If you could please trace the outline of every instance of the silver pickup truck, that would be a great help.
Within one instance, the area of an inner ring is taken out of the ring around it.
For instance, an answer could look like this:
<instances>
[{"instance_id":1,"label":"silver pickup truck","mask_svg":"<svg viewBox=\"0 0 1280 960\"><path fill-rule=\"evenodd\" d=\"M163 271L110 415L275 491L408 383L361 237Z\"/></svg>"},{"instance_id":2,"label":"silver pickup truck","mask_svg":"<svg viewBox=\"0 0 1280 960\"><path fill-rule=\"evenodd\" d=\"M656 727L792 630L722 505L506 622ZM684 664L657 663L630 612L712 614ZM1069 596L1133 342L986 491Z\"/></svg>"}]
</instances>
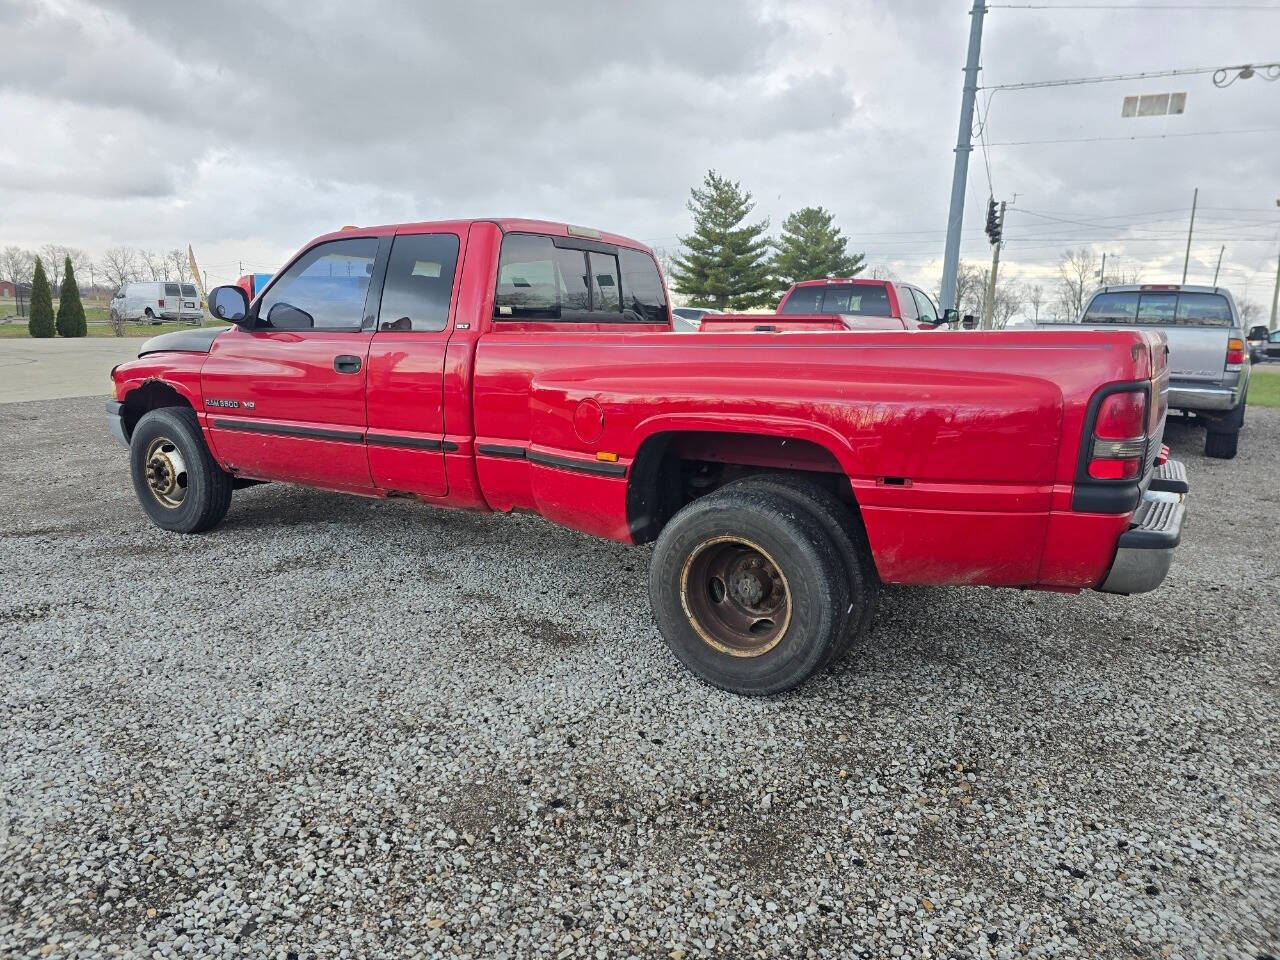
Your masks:
<instances>
[{"instance_id":1,"label":"silver pickup truck","mask_svg":"<svg viewBox=\"0 0 1280 960\"><path fill-rule=\"evenodd\" d=\"M1118 326L1165 332L1168 340L1170 377L1169 408L1191 413L1206 426L1205 456L1227 459L1234 458L1244 417L1250 372L1250 364L1241 317L1230 292L1220 287L1165 284L1109 286L1095 290L1076 323L1100 329L1113 329Z\"/></svg>"}]
</instances>

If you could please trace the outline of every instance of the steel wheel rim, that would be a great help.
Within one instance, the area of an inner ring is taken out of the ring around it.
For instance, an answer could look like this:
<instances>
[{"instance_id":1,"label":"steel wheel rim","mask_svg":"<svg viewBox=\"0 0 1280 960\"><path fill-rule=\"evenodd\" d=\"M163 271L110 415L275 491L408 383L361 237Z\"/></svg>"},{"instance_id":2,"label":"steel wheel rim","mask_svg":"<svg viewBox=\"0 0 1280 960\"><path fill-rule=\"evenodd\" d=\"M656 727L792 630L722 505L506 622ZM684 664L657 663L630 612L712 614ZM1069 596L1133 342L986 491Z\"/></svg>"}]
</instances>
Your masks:
<instances>
[{"instance_id":1,"label":"steel wheel rim","mask_svg":"<svg viewBox=\"0 0 1280 960\"><path fill-rule=\"evenodd\" d=\"M758 657L772 650L785 635L792 613L791 595L787 579L774 559L757 544L739 537L724 536L706 540L691 551L682 569L680 586L682 607L691 625L705 643L722 653L741 658Z\"/></svg>"},{"instance_id":2,"label":"steel wheel rim","mask_svg":"<svg viewBox=\"0 0 1280 960\"><path fill-rule=\"evenodd\" d=\"M184 502L188 487L188 474L184 459L175 444L166 437L157 437L148 444L144 464L144 473L148 488L157 502L167 509L177 509Z\"/></svg>"}]
</instances>

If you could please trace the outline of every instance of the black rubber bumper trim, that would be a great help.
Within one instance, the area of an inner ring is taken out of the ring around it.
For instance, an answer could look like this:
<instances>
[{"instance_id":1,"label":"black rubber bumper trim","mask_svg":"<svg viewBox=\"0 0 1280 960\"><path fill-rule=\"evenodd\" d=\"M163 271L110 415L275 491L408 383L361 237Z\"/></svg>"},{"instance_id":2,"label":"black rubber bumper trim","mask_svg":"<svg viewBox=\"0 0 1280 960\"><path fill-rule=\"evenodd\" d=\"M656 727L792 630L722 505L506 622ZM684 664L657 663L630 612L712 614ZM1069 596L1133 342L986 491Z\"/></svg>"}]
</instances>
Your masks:
<instances>
[{"instance_id":1,"label":"black rubber bumper trim","mask_svg":"<svg viewBox=\"0 0 1280 960\"><path fill-rule=\"evenodd\" d=\"M625 476L627 472L626 466L618 463L598 461L585 461L533 451L527 451L526 456L529 461L542 465L579 472L597 475L620 477Z\"/></svg>"},{"instance_id":2,"label":"black rubber bumper trim","mask_svg":"<svg viewBox=\"0 0 1280 960\"><path fill-rule=\"evenodd\" d=\"M237 420L213 419L212 423L215 428L244 432L273 435L333 440L342 442L363 443L364 433L295 426L281 426Z\"/></svg>"},{"instance_id":3,"label":"black rubber bumper trim","mask_svg":"<svg viewBox=\"0 0 1280 960\"><path fill-rule=\"evenodd\" d=\"M478 444L476 448L479 454L490 456L514 459L523 459L527 456L525 448L518 446L487 444Z\"/></svg>"},{"instance_id":4,"label":"black rubber bumper trim","mask_svg":"<svg viewBox=\"0 0 1280 960\"><path fill-rule=\"evenodd\" d=\"M435 451L441 450L443 445L441 440L434 439L387 435L370 433L365 435L366 443L394 447L399 447Z\"/></svg>"}]
</instances>

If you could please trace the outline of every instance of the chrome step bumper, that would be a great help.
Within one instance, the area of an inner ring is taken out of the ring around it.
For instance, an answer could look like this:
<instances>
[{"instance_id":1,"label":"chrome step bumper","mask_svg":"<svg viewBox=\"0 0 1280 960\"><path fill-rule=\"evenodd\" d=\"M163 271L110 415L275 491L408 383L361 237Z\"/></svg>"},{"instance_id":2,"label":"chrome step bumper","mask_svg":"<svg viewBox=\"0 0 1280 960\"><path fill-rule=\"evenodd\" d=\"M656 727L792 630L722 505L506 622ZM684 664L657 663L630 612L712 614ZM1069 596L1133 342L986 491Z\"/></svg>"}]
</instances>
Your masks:
<instances>
[{"instance_id":1,"label":"chrome step bumper","mask_svg":"<svg viewBox=\"0 0 1280 960\"><path fill-rule=\"evenodd\" d=\"M1151 591L1161 584L1169 571L1175 550L1180 543L1182 526L1185 515L1185 489L1181 492L1157 489L1155 477L1131 520L1130 528L1120 536L1114 561L1099 590L1108 593L1129 594ZM1180 462L1170 460L1160 469L1165 471L1165 483L1186 485L1186 470Z\"/></svg>"}]
</instances>

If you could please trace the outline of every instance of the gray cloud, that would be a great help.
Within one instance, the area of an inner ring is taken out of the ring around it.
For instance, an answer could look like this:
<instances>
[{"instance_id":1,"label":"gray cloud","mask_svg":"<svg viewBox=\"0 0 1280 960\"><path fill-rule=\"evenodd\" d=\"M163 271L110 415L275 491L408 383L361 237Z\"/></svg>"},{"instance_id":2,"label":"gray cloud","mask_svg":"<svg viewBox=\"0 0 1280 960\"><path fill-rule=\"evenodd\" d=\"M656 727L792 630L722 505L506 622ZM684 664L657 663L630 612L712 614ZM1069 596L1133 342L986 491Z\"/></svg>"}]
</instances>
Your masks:
<instances>
[{"instance_id":1,"label":"gray cloud","mask_svg":"<svg viewBox=\"0 0 1280 960\"><path fill-rule=\"evenodd\" d=\"M669 247L687 227L687 189L711 166L743 181L775 224L800 204L821 203L834 211L854 243L897 273L932 285L939 269L968 16L959 1L649 2L629 5L556 2L266 4L211 0L194 6L151 0L21 0L0 5L8 66L0 81L0 122L25 134L0 147L0 204L6 212L3 242L170 246L192 241L213 262L234 270L242 258L268 269L312 235L339 224L509 213L597 224ZM1070 225L1011 212L1005 261L1011 273L1046 277L1062 247L1084 243L1150 264L1153 275L1182 259L1175 235L1194 186L1201 186L1206 240L1194 252L1204 262L1226 241L1229 277L1259 283L1275 253L1266 211L1278 191L1272 171L1280 133L1229 138L991 147L992 188L1001 198L1019 194L1015 210L1061 215L1095 225ZM984 83L1239 61L1280 23L1274 14L1186 15L993 10L988 16ZM1280 126L1277 90L1257 80L1222 91L1196 77L995 95L986 139L1017 140ZM1153 121L1118 118L1123 94L1187 88L1188 116ZM980 217L989 187L983 154L974 151L964 255L987 258ZM1127 231L1100 228L1099 217L1164 210L1170 219Z\"/></svg>"}]
</instances>

